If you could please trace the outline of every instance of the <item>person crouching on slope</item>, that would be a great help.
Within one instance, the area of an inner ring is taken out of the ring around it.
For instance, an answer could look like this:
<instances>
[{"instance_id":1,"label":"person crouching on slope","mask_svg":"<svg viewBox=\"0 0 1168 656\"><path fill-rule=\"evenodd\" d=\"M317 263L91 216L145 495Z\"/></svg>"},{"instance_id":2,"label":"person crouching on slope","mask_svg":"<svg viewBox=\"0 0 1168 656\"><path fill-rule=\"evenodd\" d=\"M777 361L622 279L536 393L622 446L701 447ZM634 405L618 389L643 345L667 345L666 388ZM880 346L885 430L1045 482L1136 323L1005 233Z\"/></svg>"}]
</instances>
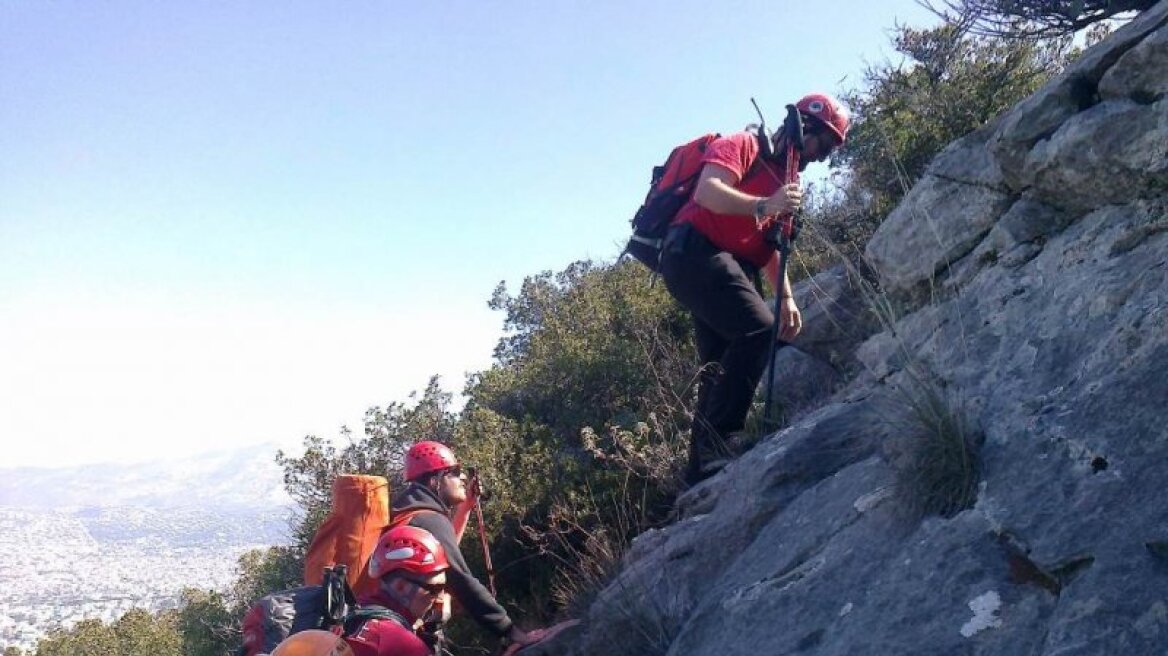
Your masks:
<instances>
[{"instance_id":1,"label":"person crouching on slope","mask_svg":"<svg viewBox=\"0 0 1168 656\"><path fill-rule=\"evenodd\" d=\"M388 616L364 620L359 626L345 625L346 639L354 656L431 656L433 649L414 629L443 593L447 582L446 574L450 566L445 550L435 537L423 529L410 526L399 526L386 531L381 537L369 563L369 576L378 581L378 589L357 599L358 609L388 611Z\"/></svg>"},{"instance_id":2,"label":"person crouching on slope","mask_svg":"<svg viewBox=\"0 0 1168 656\"><path fill-rule=\"evenodd\" d=\"M660 269L670 294L691 312L695 328L695 340L702 368L693 422L686 482L692 485L717 472L725 462L727 447L739 439L757 386L767 364L774 317L754 281L764 269L781 299L778 338L782 344L795 338L801 329L801 314L793 298L789 279L778 280L778 254L766 235L776 220L801 208L802 193L798 184L783 185L787 141L780 130L771 141L776 157L762 157L758 136L746 131L712 141L704 152L702 169L691 199L677 214L663 244ZM848 110L833 97L815 92L797 101L796 108L804 120L804 142L799 165L823 160L845 140L850 121Z\"/></svg>"},{"instance_id":3,"label":"person crouching on slope","mask_svg":"<svg viewBox=\"0 0 1168 656\"><path fill-rule=\"evenodd\" d=\"M409 515L406 525L423 529L431 533L443 547L450 565L446 573L448 591L477 623L496 635L522 645L531 644L534 639L515 625L505 610L481 582L473 576L459 548L459 543L468 523L470 514L478 500L478 486L469 484L454 453L445 445L432 441L423 441L412 445L405 457L405 478L408 484L391 501L391 516Z\"/></svg>"}]
</instances>

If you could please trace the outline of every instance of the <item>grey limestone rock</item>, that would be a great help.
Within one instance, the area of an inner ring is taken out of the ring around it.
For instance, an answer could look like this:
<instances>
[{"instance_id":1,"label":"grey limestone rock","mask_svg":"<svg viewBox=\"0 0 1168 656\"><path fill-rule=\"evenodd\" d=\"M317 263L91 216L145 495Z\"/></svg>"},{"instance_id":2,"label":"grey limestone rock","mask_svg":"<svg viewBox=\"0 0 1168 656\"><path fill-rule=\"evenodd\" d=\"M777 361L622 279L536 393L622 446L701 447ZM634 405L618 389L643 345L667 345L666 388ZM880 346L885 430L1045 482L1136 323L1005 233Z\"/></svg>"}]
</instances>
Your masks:
<instances>
[{"instance_id":1,"label":"grey limestone rock","mask_svg":"<svg viewBox=\"0 0 1168 656\"><path fill-rule=\"evenodd\" d=\"M1126 98L1146 103L1161 99L1168 90L1168 55L1164 54L1168 46L1168 33L1158 30L1149 35L1128 51L1104 74L1099 84L1099 95L1105 99Z\"/></svg>"},{"instance_id":2,"label":"grey limestone rock","mask_svg":"<svg viewBox=\"0 0 1168 656\"><path fill-rule=\"evenodd\" d=\"M1068 118L1098 101L1099 82L1118 60L1151 33L1160 31L1168 17L1168 5L1161 2L1118 30L1107 39L1087 50L1077 63L1049 82L1033 95L1020 103L1003 117L996 132L989 142L989 146L1006 178L1006 183L1015 190L1023 190L1027 184L1025 159L1031 148L1054 133Z\"/></svg>"},{"instance_id":3,"label":"grey limestone rock","mask_svg":"<svg viewBox=\"0 0 1168 656\"><path fill-rule=\"evenodd\" d=\"M990 156L986 142L992 135L992 130L983 129L951 144L930 165L923 179L912 188L900 204L884 221L867 245L865 255L869 262L879 271L882 284L890 290L905 290L927 281L965 255L980 241L1012 201L996 160Z\"/></svg>"},{"instance_id":4,"label":"grey limestone rock","mask_svg":"<svg viewBox=\"0 0 1168 656\"><path fill-rule=\"evenodd\" d=\"M854 365L853 352L855 347L875 330L874 320L867 308L855 273L850 273L844 265L837 265L795 285L792 291L801 310L803 321L803 329L793 344L796 349L838 369L846 369Z\"/></svg>"},{"instance_id":5,"label":"grey limestone rock","mask_svg":"<svg viewBox=\"0 0 1168 656\"><path fill-rule=\"evenodd\" d=\"M1168 100L1146 105L1124 99L1105 101L1071 117L1048 139L1035 146L1026 159L1031 185L1038 199L1052 206L1074 213L1083 213L1101 205L1118 203L1155 194L1168 188Z\"/></svg>"}]
</instances>

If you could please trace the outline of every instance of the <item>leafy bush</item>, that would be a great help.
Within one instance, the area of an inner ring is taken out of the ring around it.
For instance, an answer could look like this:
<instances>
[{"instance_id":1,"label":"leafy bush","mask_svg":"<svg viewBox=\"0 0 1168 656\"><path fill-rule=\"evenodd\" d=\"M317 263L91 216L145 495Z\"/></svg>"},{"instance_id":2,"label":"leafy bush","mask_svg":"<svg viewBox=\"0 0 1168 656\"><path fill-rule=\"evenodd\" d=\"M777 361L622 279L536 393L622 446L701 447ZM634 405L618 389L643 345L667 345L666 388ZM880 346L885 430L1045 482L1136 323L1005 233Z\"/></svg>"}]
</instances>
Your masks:
<instances>
[{"instance_id":1,"label":"leafy bush","mask_svg":"<svg viewBox=\"0 0 1168 656\"><path fill-rule=\"evenodd\" d=\"M468 380L462 412L452 411L452 398L433 377L423 392L409 401L368 410L360 435L344 427L337 442L307 436L302 456L277 455L287 490L304 511L293 530L297 541L291 548L249 556L241 565L241 578L227 595L189 594L185 626L192 634L192 644L215 646L229 639L220 619L223 612L238 618L253 599L299 577L303 552L329 508L332 481L341 472L385 475L401 486L402 457L410 445L423 438L449 443L466 465L478 467L491 498L483 503L484 527L498 571L500 595L518 618L542 623L570 600L547 591L571 585L559 566L594 535L611 535L621 543L664 518L677 485L676 476L686 440L694 360L689 318L659 285L651 287L643 269L633 262L604 265L578 261L557 274L547 272L528 278L514 297L500 284L490 306L505 313L508 332L496 350L496 364ZM487 649L482 633L465 620L455 620L447 634L463 650ZM567 541L551 546L532 537L563 526L568 520L581 530L561 533ZM463 547L464 555L477 573L485 571L481 550Z\"/></svg>"},{"instance_id":2,"label":"leafy bush","mask_svg":"<svg viewBox=\"0 0 1168 656\"><path fill-rule=\"evenodd\" d=\"M179 612L178 622L183 641L183 652L185 656L224 656L231 653L241 645L240 624L242 617L224 594L213 591L204 591L191 588L182 592L182 606Z\"/></svg>"},{"instance_id":3,"label":"leafy bush","mask_svg":"<svg viewBox=\"0 0 1168 656\"><path fill-rule=\"evenodd\" d=\"M510 296L502 284L496 290L490 306L505 313L505 327L509 332L496 350L496 364L473 380L466 393L476 405L486 407L514 420L535 422L550 429L560 441L580 455L579 429L613 423L627 426L651 412L671 418L688 391L693 366L689 316L677 307L661 285L649 286L645 269L633 261L604 266L578 261L556 275L547 272L525 279L517 296Z\"/></svg>"},{"instance_id":4,"label":"leafy bush","mask_svg":"<svg viewBox=\"0 0 1168 656\"><path fill-rule=\"evenodd\" d=\"M504 312L508 333L496 350L496 363L486 371L471 377L464 393L467 400L454 432L453 444L463 461L479 466L494 495L483 507L501 594L522 624L543 623L572 603L580 569L569 566L602 535L621 545L649 525L663 520L676 483L677 462L662 464L662 459L676 458L685 443L694 360L688 316L674 304L661 285L650 286L644 269L634 262L606 265L578 261L557 274L546 272L526 279L514 297L500 284L490 306ZM456 625L452 630L464 645L475 641L470 631ZM463 550L474 567L482 560L478 549ZM616 436L623 450L605 441ZM654 426L651 436L641 426ZM613 458L596 457L603 451Z\"/></svg>"},{"instance_id":5,"label":"leafy bush","mask_svg":"<svg viewBox=\"0 0 1168 656\"><path fill-rule=\"evenodd\" d=\"M35 651L35 656L179 656L183 653L176 612L170 611L154 614L138 609L132 609L112 624L105 624L99 620L86 620L78 623L72 629L54 631L39 642Z\"/></svg>"},{"instance_id":6,"label":"leafy bush","mask_svg":"<svg viewBox=\"0 0 1168 656\"><path fill-rule=\"evenodd\" d=\"M177 620L183 643L183 653L187 656L224 656L235 653L241 643L241 621L247 610L261 597L275 591L301 586L303 567L303 551L295 547L273 547L249 551L240 556L237 568L237 579L227 592L189 588L184 590Z\"/></svg>"}]
</instances>

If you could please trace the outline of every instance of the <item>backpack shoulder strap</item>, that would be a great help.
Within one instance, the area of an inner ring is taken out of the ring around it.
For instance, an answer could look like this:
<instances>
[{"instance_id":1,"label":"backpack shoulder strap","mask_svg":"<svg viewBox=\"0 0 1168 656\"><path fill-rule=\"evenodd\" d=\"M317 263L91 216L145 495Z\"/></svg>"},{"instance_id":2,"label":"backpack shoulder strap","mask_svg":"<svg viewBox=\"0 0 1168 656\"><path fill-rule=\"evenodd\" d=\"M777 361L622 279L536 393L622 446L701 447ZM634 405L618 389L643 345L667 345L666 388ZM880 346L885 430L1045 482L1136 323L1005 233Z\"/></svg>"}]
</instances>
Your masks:
<instances>
[{"instance_id":1,"label":"backpack shoulder strap","mask_svg":"<svg viewBox=\"0 0 1168 656\"><path fill-rule=\"evenodd\" d=\"M413 517L421 514L428 513L445 516L439 511L427 508L415 508L392 514L391 518L386 530L399 526L407 525Z\"/></svg>"},{"instance_id":2,"label":"backpack shoulder strap","mask_svg":"<svg viewBox=\"0 0 1168 656\"><path fill-rule=\"evenodd\" d=\"M412 632L414 631L412 624L402 615L384 606L370 604L361 606L352 611L344 620L343 629L343 635L350 636L358 633L367 622L375 620L392 620L404 628Z\"/></svg>"},{"instance_id":3,"label":"backpack shoulder strap","mask_svg":"<svg viewBox=\"0 0 1168 656\"><path fill-rule=\"evenodd\" d=\"M752 176L764 173L780 183L780 187L783 184L781 179L762 154L758 153L754 158L740 181L740 184Z\"/></svg>"}]
</instances>

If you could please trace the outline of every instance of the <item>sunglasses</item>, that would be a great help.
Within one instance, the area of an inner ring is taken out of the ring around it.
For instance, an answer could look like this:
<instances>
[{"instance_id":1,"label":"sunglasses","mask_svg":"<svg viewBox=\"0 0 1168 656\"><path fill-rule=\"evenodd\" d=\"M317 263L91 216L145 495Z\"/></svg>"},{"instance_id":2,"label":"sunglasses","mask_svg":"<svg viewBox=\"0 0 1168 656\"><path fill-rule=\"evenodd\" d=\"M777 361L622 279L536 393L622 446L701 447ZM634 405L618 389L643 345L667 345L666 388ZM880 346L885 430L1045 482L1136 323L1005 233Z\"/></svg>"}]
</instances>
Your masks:
<instances>
[{"instance_id":1,"label":"sunglasses","mask_svg":"<svg viewBox=\"0 0 1168 656\"><path fill-rule=\"evenodd\" d=\"M831 130L820 120L814 117L804 115L804 125L803 132L804 136L824 136L833 149L842 145L837 135Z\"/></svg>"},{"instance_id":2,"label":"sunglasses","mask_svg":"<svg viewBox=\"0 0 1168 656\"><path fill-rule=\"evenodd\" d=\"M455 478L461 477L462 471L460 466L453 466L443 471L443 475L448 476L457 477Z\"/></svg>"},{"instance_id":3,"label":"sunglasses","mask_svg":"<svg viewBox=\"0 0 1168 656\"><path fill-rule=\"evenodd\" d=\"M433 597L442 594L445 589L445 583L426 583L412 579L406 579L412 584L424 591L429 595Z\"/></svg>"}]
</instances>

